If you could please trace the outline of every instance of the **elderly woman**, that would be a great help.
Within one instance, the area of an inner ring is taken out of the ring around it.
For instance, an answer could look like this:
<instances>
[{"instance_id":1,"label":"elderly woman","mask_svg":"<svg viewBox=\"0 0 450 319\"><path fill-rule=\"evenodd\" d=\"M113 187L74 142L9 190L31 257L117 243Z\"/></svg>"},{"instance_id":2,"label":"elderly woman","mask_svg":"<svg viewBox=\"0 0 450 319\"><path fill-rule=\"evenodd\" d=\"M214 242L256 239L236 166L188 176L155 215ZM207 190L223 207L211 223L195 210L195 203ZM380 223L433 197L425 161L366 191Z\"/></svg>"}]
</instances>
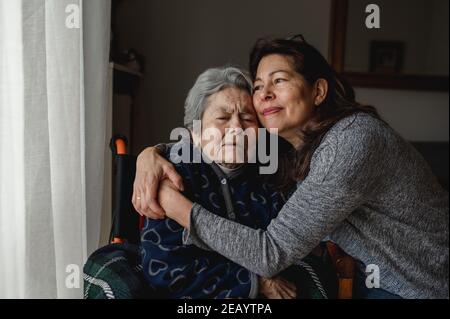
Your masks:
<instances>
[{"instance_id":1,"label":"elderly woman","mask_svg":"<svg viewBox=\"0 0 450 319\"><path fill-rule=\"evenodd\" d=\"M244 157L239 158L239 154L245 154L236 148L240 145L237 141L239 133L245 130L253 130L256 135L258 123L251 99L251 82L239 69L232 67L209 69L201 74L190 91L185 104L185 125L190 131L192 140L183 140L171 147L188 153L188 163L179 161L185 154L167 150L164 155L175 163L176 171L183 177L185 185L185 196L200 203L206 208L223 217L255 229L265 229L284 203L280 194L274 191L258 177L255 165L243 164ZM183 245L183 227L169 218L159 220L147 219L141 234L141 255L145 278L157 293L158 298L250 298L262 295L271 298L296 298L296 285L280 277L269 279L259 278L253 273L213 251L206 251L191 245ZM205 137L205 131L218 133L209 152L205 151L206 145L211 142L209 135ZM200 133L192 128L195 120L201 120L202 126ZM196 164L193 159L198 155L208 159Z\"/></svg>"},{"instance_id":2,"label":"elderly woman","mask_svg":"<svg viewBox=\"0 0 450 319\"><path fill-rule=\"evenodd\" d=\"M439 184L428 165L416 150L381 119L374 108L356 103L353 89L334 71L319 52L302 39L262 39L256 43L250 56L250 69L254 84L253 102L261 123L267 128L278 128L278 133L294 147L281 184L293 181L297 182L295 191L277 216L266 229L254 229L217 216L197 202L188 200L163 182L159 195L164 212L189 230L188 242L206 245L230 259L260 275L273 276L305 256L326 237L334 241L349 254L358 260L357 296L364 298L449 298L449 210L448 193ZM136 209L142 213L157 218L160 213L154 203L151 191L163 175L172 176L170 166L151 149L141 155L134 192L145 194L142 175L147 176L149 194L146 202L135 202ZM373 284L367 284L366 271L372 271ZM170 178L177 184L177 178Z\"/></svg>"}]
</instances>

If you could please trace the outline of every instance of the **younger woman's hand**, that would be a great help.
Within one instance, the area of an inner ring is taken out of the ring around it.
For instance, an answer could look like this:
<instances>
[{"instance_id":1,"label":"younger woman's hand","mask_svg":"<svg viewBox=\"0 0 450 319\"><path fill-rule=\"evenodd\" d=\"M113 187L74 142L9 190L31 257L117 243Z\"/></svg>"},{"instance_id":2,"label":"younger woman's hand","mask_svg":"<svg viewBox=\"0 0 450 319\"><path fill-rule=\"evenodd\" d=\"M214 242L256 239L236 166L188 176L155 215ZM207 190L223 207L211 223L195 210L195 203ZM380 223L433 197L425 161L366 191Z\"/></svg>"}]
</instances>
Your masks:
<instances>
[{"instance_id":1,"label":"younger woman's hand","mask_svg":"<svg viewBox=\"0 0 450 319\"><path fill-rule=\"evenodd\" d=\"M158 200L166 214L166 216L174 220L184 227L189 229L190 214L193 204L193 203L182 194L179 191L172 182L166 179L161 182L158 195Z\"/></svg>"}]
</instances>

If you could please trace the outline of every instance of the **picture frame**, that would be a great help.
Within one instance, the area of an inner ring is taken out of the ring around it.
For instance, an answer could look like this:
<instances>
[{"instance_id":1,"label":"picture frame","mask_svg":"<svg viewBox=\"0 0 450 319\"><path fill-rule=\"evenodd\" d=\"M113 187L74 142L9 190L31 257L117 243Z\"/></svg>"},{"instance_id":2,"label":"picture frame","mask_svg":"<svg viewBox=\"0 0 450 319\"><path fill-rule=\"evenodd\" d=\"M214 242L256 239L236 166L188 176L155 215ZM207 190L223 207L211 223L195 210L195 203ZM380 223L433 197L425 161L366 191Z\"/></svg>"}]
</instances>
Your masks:
<instances>
[{"instance_id":1,"label":"picture frame","mask_svg":"<svg viewBox=\"0 0 450 319\"><path fill-rule=\"evenodd\" d=\"M379 73L386 74L397 74L402 72L404 57L405 46L404 42L398 41L372 41L370 47L370 67L369 72Z\"/></svg>"}]
</instances>

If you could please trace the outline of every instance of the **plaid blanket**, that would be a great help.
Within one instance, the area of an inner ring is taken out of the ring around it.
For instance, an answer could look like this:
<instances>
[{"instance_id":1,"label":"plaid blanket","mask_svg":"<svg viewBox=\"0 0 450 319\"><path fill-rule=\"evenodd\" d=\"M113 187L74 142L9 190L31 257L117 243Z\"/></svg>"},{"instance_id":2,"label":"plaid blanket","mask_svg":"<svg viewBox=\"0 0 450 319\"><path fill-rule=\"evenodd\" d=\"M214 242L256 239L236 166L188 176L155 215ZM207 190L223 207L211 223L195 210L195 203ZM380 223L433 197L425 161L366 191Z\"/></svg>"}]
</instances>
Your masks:
<instances>
[{"instance_id":1,"label":"plaid blanket","mask_svg":"<svg viewBox=\"0 0 450 319\"><path fill-rule=\"evenodd\" d=\"M144 277L140 263L139 246L130 244L112 244L101 248L94 252L88 259L83 269L84 289L84 299L134 299L151 298L155 296L155 292L148 286Z\"/></svg>"},{"instance_id":2,"label":"plaid blanket","mask_svg":"<svg viewBox=\"0 0 450 319\"><path fill-rule=\"evenodd\" d=\"M130 244L112 244L101 248L94 252L88 259L84 267L84 299L139 299L158 298L158 293L148 285L144 277L140 263L139 246ZM328 262L324 258L310 255L305 258L299 265L292 266L280 274L297 285L298 299L319 299L336 298L337 287L335 274Z\"/></svg>"}]
</instances>

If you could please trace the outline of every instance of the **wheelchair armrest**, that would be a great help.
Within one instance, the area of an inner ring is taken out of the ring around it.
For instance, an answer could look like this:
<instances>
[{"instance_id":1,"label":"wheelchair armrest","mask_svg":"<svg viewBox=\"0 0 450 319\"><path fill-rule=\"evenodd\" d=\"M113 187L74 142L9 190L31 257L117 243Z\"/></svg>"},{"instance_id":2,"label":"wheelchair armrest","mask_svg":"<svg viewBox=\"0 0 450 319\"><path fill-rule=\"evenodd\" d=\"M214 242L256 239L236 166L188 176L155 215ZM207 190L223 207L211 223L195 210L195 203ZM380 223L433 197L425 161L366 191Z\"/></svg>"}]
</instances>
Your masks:
<instances>
[{"instance_id":1,"label":"wheelchair armrest","mask_svg":"<svg viewBox=\"0 0 450 319\"><path fill-rule=\"evenodd\" d=\"M355 263L354 259L335 244L329 241L326 244L327 250L338 277L338 299L351 299L353 294L353 281L355 269Z\"/></svg>"}]
</instances>

